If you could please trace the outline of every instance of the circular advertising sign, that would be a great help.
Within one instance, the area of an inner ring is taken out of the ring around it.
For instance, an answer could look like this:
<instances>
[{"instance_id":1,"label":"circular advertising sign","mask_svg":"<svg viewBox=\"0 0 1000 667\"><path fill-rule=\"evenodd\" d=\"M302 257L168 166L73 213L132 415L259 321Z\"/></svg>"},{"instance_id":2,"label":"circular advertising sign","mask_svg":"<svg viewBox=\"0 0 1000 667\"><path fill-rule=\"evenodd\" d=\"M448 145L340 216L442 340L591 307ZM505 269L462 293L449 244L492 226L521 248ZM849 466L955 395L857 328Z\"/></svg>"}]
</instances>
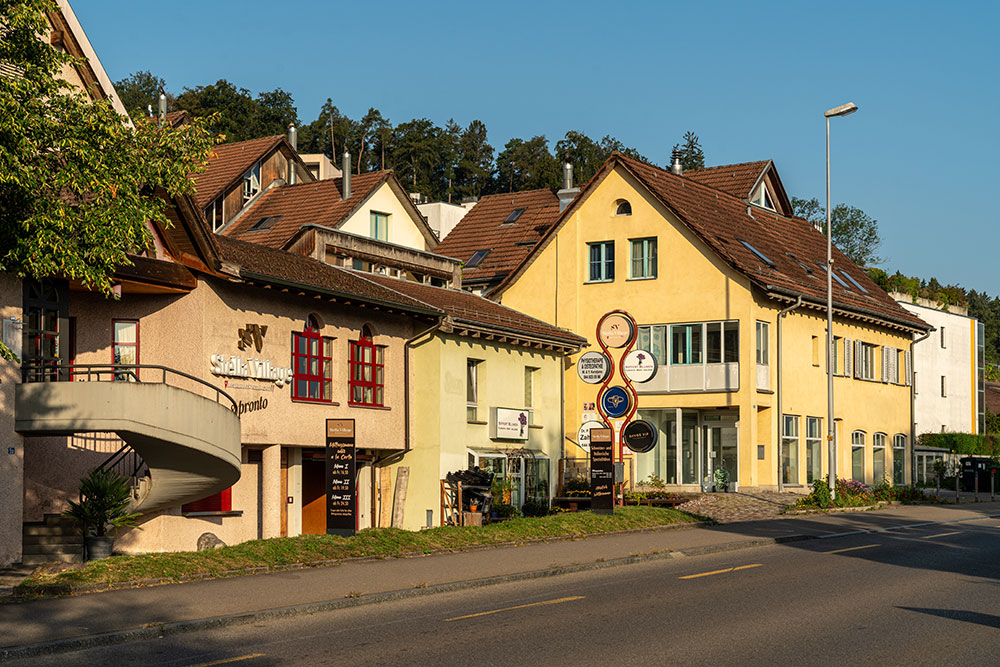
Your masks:
<instances>
[{"instance_id":1,"label":"circular advertising sign","mask_svg":"<svg viewBox=\"0 0 1000 667\"><path fill-rule=\"evenodd\" d=\"M652 450L656 446L658 439L658 431L649 421L639 419L629 422L625 427L622 433L622 442L631 450L636 453L646 453Z\"/></svg>"},{"instance_id":2,"label":"circular advertising sign","mask_svg":"<svg viewBox=\"0 0 1000 667\"><path fill-rule=\"evenodd\" d=\"M622 369L625 376L634 383L645 383L654 377L658 369L658 365L654 356L649 352L645 350L633 350L626 355L622 364Z\"/></svg>"},{"instance_id":3,"label":"circular advertising sign","mask_svg":"<svg viewBox=\"0 0 1000 667\"><path fill-rule=\"evenodd\" d=\"M578 375L581 380L589 384L598 384L604 382L611 370L611 362L605 355L599 352L594 351L583 354L578 360L577 365Z\"/></svg>"},{"instance_id":4,"label":"circular advertising sign","mask_svg":"<svg viewBox=\"0 0 1000 667\"><path fill-rule=\"evenodd\" d=\"M600 325L598 335L601 341L605 346L613 348L620 348L626 346L633 340L635 333L630 320L622 315L614 314L604 318Z\"/></svg>"},{"instance_id":5,"label":"circular advertising sign","mask_svg":"<svg viewBox=\"0 0 1000 667\"><path fill-rule=\"evenodd\" d=\"M614 386L605 391L600 399L603 410L608 417L617 418L626 414L630 410L631 399L630 395L626 389L620 386Z\"/></svg>"},{"instance_id":6,"label":"circular advertising sign","mask_svg":"<svg viewBox=\"0 0 1000 667\"><path fill-rule=\"evenodd\" d=\"M590 452L590 430L594 428L604 428L605 426L601 421L586 421L580 428L578 434L578 446L586 452Z\"/></svg>"}]
</instances>

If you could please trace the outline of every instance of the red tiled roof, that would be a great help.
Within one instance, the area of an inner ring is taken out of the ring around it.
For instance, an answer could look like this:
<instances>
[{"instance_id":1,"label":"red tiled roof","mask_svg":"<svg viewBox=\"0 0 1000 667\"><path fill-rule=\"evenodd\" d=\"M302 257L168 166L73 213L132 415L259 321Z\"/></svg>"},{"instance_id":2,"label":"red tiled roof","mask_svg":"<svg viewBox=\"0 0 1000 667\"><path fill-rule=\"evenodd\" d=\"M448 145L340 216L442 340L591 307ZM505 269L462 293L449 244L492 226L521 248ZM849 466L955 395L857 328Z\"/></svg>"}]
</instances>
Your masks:
<instances>
[{"instance_id":1,"label":"red tiled roof","mask_svg":"<svg viewBox=\"0 0 1000 667\"><path fill-rule=\"evenodd\" d=\"M255 244L224 237L216 236L215 240L221 259L239 266L241 276L249 280L255 279L270 283L318 288L317 291L342 295L347 298L387 305L405 311L435 315L441 315L441 309L398 291L389 289L369 279L363 274L326 264L315 259Z\"/></svg>"},{"instance_id":2,"label":"red tiled roof","mask_svg":"<svg viewBox=\"0 0 1000 667\"><path fill-rule=\"evenodd\" d=\"M686 176L680 176L616 152L608 160L532 253L537 254L586 197L587 191L601 180L601 175L618 165L628 170L703 241L713 251L762 289L783 294L800 295L812 303L826 304L826 237L807 221L788 217L757 207L749 210L745 199L706 186ZM833 282L833 307L924 331L929 327L923 320L905 310L838 249L833 249L835 272L848 287ZM530 256L498 287L501 292L532 260ZM745 241L772 262L772 267L740 242ZM840 274L847 274L868 292L862 290ZM808 273L796 259L814 271Z\"/></svg>"},{"instance_id":3,"label":"red tiled roof","mask_svg":"<svg viewBox=\"0 0 1000 667\"><path fill-rule=\"evenodd\" d=\"M430 307L441 309L456 323L508 331L515 336L519 334L540 337L576 347L586 345L586 340L569 331L549 324L467 291L432 286L385 276L359 273L372 281L425 303Z\"/></svg>"},{"instance_id":4,"label":"red tiled roof","mask_svg":"<svg viewBox=\"0 0 1000 667\"><path fill-rule=\"evenodd\" d=\"M250 206L243 211L238 219L222 231L223 235L254 243L278 248L283 247L303 225L312 224L335 228L360 206L373 190L388 180L392 172L387 170L351 175L351 196L346 201L342 199L342 178L289 185L276 186L266 191ZM253 231L249 229L266 217L279 217L269 228Z\"/></svg>"},{"instance_id":5,"label":"red tiled roof","mask_svg":"<svg viewBox=\"0 0 1000 667\"><path fill-rule=\"evenodd\" d=\"M246 173L254 164L268 153L284 139L284 134L239 142L217 145L212 149L206 168L193 176L195 183L195 200L199 207L203 208L220 195L235 181Z\"/></svg>"},{"instance_id":6,"label":"red tiled roof","mask_svg":"<svg viewBox=\"0 0 1000 667\"><path fill-rule=\"evenodd\" d=\"M750 198L752 189L770 163L768 160L728 165L723 165L684 172L684 177L722 191L744 200Z\"/></svg>"},{"instance_id":7,"label":"red tiled roof","mask_svg":"<svg viewBox=\"0 0 1000 667\"><path fill-rule=\"evenodd\" d=\"M477 267L463 267L463 281L469 283L499 281L520 264L559 216L559 199L549 188L531 191L485 196L477 203L435 249L436 253L467 262L478 250L490 249L489 253ZM505 219L517 208L526 209L515 222L504 224Z\"/></svg>"}]
</instances>

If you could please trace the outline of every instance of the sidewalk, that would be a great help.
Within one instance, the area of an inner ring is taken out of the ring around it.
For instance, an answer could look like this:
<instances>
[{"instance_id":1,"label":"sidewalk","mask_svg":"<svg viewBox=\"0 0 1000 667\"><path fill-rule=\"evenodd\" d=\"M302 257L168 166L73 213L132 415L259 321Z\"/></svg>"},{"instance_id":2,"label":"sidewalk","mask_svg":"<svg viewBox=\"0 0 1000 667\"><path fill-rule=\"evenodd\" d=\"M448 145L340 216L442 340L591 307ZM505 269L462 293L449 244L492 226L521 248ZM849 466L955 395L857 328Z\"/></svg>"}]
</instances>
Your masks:
<instances>
[{"instance_id":1,"label":"sidewalk","mask_svg":"<svg viewBox=\"0 0 1000 667\"><path fill-rule=\"evenodd\" d=\"M0 605L0 659L49 651L37 647L26 652L10 648L69 639L73 648L157 636L164 631L175 631L280 616L515 580L680 555L694 555L860 531L872 531L925 522L956 521L1000 515L1000 502L941 506L891 506L878 511L806 515L789 518L730 523L708 528L669 529L422 557L342 564L338 566L115 591L31 602Z\"/></svg>"}]
</instances>

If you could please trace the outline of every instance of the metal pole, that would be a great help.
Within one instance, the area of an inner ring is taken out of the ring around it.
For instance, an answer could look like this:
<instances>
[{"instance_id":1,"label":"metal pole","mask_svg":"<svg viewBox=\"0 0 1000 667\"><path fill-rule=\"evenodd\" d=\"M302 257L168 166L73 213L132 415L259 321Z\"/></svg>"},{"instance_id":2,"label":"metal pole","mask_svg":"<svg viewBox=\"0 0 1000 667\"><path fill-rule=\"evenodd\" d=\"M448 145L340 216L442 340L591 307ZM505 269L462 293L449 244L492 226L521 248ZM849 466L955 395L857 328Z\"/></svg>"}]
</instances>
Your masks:
<instances>
[{"instance_id":1,"label":"metal pole","mask_svg":"<svg viewBox=\"0 0 1000 667\"><path fill-rule=\"evenodd\" d=\"M827 254L827 347L828 355L827 364L828 422L829 485L831 493L831 498L836 499L836 480L837 464L834 416L834 385L833 381L834 357L833 343L834 339L832 331L833 322L832 305L832 239L830 189L830 119L827 115L826 120L826 208Z\"/></svg>"},{"instance_id":2,"label":"metal pole","mask_svg":"<svg viewBox=\"0 0 1000 667\"><path fill-rule=\"evenodd\" d=\"M960 503L960 483L961 473L960 469L956 471L956 475L955 477L956 481L955 485L956 493L956 504Z\"/></svg>"}]
</instances>

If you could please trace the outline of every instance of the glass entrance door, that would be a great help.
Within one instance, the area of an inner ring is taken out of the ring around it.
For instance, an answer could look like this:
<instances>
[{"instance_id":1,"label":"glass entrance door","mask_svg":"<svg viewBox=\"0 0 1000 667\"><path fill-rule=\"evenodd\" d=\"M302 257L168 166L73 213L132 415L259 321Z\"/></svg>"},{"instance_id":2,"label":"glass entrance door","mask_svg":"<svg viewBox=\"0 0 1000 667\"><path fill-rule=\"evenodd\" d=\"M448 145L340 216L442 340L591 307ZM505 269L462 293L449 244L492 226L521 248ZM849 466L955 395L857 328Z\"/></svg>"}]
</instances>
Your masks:
<instances>
[{"instance_id":1,"label":"glass entrance door","mask_svg":"<svg viewBox=\"0 0 1000 667\"><path fill-rule=\"evenodd\" d=\"M735 424L725 421L705 424L702 429L702 451L703 471L701 485L704 492L714 491L735 490L738 482L738 436ZM717 470L725 470L726 489L721 488L717 480L716 474Z\"/></svg>"}]
</instances>

